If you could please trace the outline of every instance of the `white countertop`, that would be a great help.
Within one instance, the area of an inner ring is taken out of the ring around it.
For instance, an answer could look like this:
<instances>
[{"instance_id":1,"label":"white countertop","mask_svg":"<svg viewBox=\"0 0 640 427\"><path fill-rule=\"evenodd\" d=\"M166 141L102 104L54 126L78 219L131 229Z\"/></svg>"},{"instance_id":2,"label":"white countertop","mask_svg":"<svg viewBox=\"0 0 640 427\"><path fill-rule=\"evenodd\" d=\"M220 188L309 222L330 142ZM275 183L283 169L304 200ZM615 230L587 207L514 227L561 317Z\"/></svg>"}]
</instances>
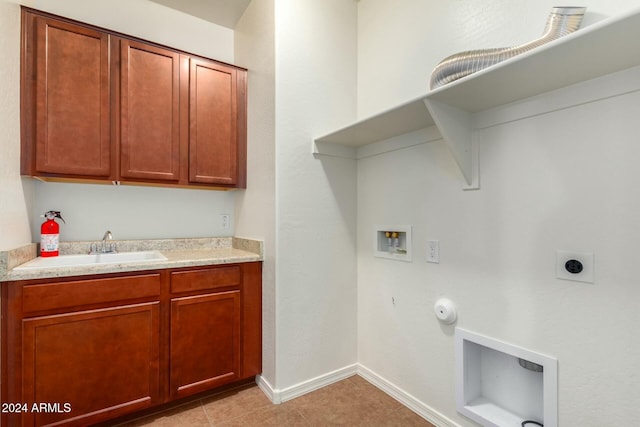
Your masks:
<instances>
[{"instance_id":1,"label":"white countertop","mask_svg":"<svg viewBox=\"0 0 640 427\"><path fill-rule=\"evenodd\" d=\"M155 261L133 262L114 264L95 264L82 266L42 268L36 269L14 270L18 266L36 257L32 249L20 248L20 255L21 259L11 262L11 255L5 257L6 272L0 272L0 281L7 281L28 280L126 272L222 264L263 261L262 245L261 241L228 237L230 238L174 239L116 242L124 253L136 250L158 250L168 259ZM65 248L61 243L61 251L75 253L80 248L86 246L86 242L69 242Z\"/></svg>"}]
</instances>

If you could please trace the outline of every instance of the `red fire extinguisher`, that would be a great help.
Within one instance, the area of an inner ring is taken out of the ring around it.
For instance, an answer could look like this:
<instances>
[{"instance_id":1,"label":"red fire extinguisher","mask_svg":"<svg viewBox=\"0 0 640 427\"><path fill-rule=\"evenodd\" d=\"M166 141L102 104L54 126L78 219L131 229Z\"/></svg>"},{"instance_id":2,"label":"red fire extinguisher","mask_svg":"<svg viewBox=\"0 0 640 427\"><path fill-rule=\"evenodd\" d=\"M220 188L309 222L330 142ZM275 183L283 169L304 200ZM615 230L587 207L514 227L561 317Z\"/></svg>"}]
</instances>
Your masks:
<instances>
[{"instance_id":1,"label":"red fire extinguisher","mask_svg":"<svg viewBox=\"0 0 640 427\"><path fill-rule=\"evenodd\" d=\"M40 257L54 257L59 255L59 224L55 222L55 218L58 218L65 222L59 211L49 211L42 215L48 219L41 225L41 238Z\"/></svg>"}]
</instances>

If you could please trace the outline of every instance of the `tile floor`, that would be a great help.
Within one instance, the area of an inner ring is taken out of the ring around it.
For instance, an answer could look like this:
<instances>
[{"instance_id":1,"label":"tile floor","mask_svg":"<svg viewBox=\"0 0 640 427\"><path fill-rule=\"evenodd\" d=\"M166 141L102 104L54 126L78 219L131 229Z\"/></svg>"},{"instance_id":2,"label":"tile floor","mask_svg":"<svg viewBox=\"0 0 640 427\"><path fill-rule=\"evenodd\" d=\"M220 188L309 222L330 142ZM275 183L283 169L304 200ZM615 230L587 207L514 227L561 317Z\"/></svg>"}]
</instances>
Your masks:
<instances>
[{"instance_id":1,"label":"tile floor","mask_svg":"<svg viewBox=\"0 0 640 427\"><path fill-rule=\"evenodd\" d=\"M411 427L415 426L434 427L434 426L359 376L354 376L278 405L272 404L260 389L255 385L196 401L166 412L120 425L120 427L209 427L213 426L236 427L267 426L330 426Z\"/></svg>"}]
</instances>

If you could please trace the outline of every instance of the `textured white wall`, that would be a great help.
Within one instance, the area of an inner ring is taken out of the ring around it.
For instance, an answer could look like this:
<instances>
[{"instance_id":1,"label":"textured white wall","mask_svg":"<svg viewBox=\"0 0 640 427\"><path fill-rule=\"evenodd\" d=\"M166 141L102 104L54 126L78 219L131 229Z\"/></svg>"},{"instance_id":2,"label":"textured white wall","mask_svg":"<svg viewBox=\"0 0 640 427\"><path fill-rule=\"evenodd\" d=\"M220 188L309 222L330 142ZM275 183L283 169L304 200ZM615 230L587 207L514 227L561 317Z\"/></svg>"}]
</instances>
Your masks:
<instances>
[{"instance_id":1,"label":"textured white wall","mask_svg":"<svg viewBox=\"0 0 640 427\"><path fill-rule=\"evenodd\" d=\"M3 60L0 70L0 134L0 251L12 249L30 243L31 239L27 212L29 208L27 206L30 199L30 182L23 183L20 177L20 111L19 107L20 91L19 81L20 59L20 19L19 6L11 2L0 0L0 56Z\"/></svg>"},{"instance_id":2,"label":"textured white wall","mask_svg":"<svg viewBox=\"0 0 640 427\"><path fill-rule=\"evenodd\" d=\"M426 93L431 72L438 62L447 56L465 50L510 46L530 41L542 35L549 12L553 6L562 6L550 0L536 1L490 0L486 1L400 0L391 2L384 0L360 0L358 10L358 117L365 117ZM616 15L637 7L637 0L582 0L577 6L587 6L587 12L582 25L587 26L610 16Z\"/></svg>"},{"instance_id":3,"label":"textured white wall","mask_svg":"<svg viewBox=\"0 0 640 427\"><path fill-rule=\"evenodd\" d=\"M264 240L265 254L263 265L263 366L262 376L271 384L275 384L275 339L276 335L275 314L276 301L275 282L275 96L275 55L274 0L253 0L248 7L235 28L235 57L236 63L249 69L248 78L248 178L247 190L236 196L236 235Z\"/></svg>"},{"instance_id":4,"label":"textured white wall","mask_svg":"<svg viewBox=\"0 0 640 427\"><path fill-rule=\"evenodd\" d=\"M275 5L276 75L276 247L277 301L276 314L277 370L276 389L283 389L356 362L356 265L355 261L356 193L356 161L333 158L314 159L311 153L311 142L316 135L346 119L355 119L356 93L357 6L354 0L276 0Z\"/></svg>"},{"instance_id":5,"label":"textured white wall","mask_svg":"<svg viewBox=\"0 0 640 427\"><path fill-rule=\"evenodd\" d=\"M640 321L637 305L640 293L633 268L640 236L637 161L639 154L636 125L640 110L640 94L635 92L491 127L480 132L480 191L462 192L462 177L442 140L358 161L358 362L462 426L476 425L455 412L453 328L439 325L431 308L438 297L445 295L458 304L459 326L559 358L559 424L566 426L632 425L640 416L638 378L633 367L640 354L636 336ZM363 116L424 93L431 68L444 56L466 48L489 47L520 42L537 35L552 3L488 1L474 14L461 2L360 0L359 13L359 113ZM374 224L413 224L413 264L374 258L372 253ZM555 279L555 250L595 251L595 285L582 284ZM630 1L584 2L595 14L587 17L590 22L634 8ZM426 264L426 240L440 240L441 264ZM516 26L500 27L499 22L528 10ZM603 81L599 89L623 85L623 78L614 76ZM568 88L558 94L539 97L535 105L543 105L554 96L572 96ZM482 35L488 30L498 31L485 44ZM459 14L445 13L457 7Z\"/></svg>"},{"instance_id":6,"label":"textured white wall","mask_svg":"<svg viewBox=\"0 0 640 427\"><path fill-rule=\"evenodd\" d=\"M233 39L235 35L232 30L175 10L148 0L111 0L107 2L76 0L23 0L14 2L41 10L151 41L196 54L226 62L233 63L234 55Z\"/></svg>"},{"instance_id":7,"label":"textured white wall","mask_svg":"<svg viewBox=\"0 0 640 427\"><path fill-rule=\"evenodd\" d=\"M173 10L147 0L121 0L106 2L89 2L81 0L61 0L47 1L35 0L13 1L1 0L0 5L2 24L0 28L0 46L5 60L0 68L1 93L0 116L3 131L0 137L0 196L0 249L10 249L39 239L39 215L50 209L61 210L69 223L62 226L61 240L88 240L100 237L107 228L112 230L116 239L208 236L233 234L233 225L228 229L221 229L220 214L234 214L234 193L225 192L137 187L117 188L93 185L41 183L19 178L19 75L20 11L18 3L56 14L227 62L233 62L233 31Z\"/></svg>"},{"instance_id":8,"label":"textured white wall","mask_svg":"<svg viewBox=\"0 0 640 427\"><path fill-rule=\"evenodd\" d=\"M40 241L40 224L45 221L40 216L49 210L59 210L67 223L61 223L61 240L67 241L90 240L100 239L106 230L111 230L115 240L128 239L174 238L188 237L227 236L234 235L234 202L235 192L220 192L216 191L146 187L36 182L31 214L32 233L34 241ZM230 214L231 226L227 229L222 229L220 214Z\"/></svg>"}]
</instances>

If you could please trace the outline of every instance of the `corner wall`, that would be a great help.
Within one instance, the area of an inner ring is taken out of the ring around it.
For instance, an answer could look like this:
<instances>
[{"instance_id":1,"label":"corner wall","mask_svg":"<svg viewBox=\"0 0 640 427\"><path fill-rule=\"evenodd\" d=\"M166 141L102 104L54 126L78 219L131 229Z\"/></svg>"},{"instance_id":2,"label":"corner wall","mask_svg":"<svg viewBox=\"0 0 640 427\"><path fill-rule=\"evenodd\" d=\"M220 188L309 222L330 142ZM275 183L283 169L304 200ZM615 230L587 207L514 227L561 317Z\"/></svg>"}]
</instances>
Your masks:
<instances>
[{"instance_id":1,"label":"corner wall","mask_svg":"<svg viewBox=\"0 0 640 427\"><path fill-rule=\"evenodd\" d=\"M637 243L640 239L637 159L640 154L636 125L640 110L640 86L640 67L575 88L569 88L520 103L521 110L534 109L591 89L615 91L628 86L627 93L552 112L546 111L480 130L480 191L462 191L463 180L443 140L358 160L358 352L361 365L416 399L438 419L469 427L477 425L455 412L453 327L440 325L432 311L435 300L446 295L459 306L457 326L559 358L559 425L597 427L632 424L640 417L640 393L632 366L640 354L636 331L640 322L637 305L640 295L635 273L624 265L635 265ZM432 67L443 57L464 49L518 43L541 31L551 3L488 1L478 11L463 2L404 0L391 3L378 0L359 1L359 116L363 117L424 93ZM376 224L413 224L413 263L406 263L373 257L373 231ZM595 252L595 285L555 279L556 249ZM589 23L635 8L631 1L586 1ZM426 240L440 241L440 264L426 263ZM523 11L517 26L502 24ZM496 41L483 43L482 33L492 33Z\"/></svg>"},{"instance_id":2,"label":"corner wall","mask_svg":"<svg viewBox=\"0 0 640 427\"><path fill-rule=\"evenodd\" d=\"M31 243L31 236L27 211L30 197L30 184L22 181L20 177L20 26L20 13L19 6L12 2L0 0L0 56L3 60L0 70L0 133L0 251L10 250Z\"/></svg>"},{"instance_id":3,"label":"corner wall","mask_svg":"<svg viewBox=\"0 0 640 427\"><path fill-rule=\"evenodd\" d=\"M315 159L311 153L312 138L346 121L355 119L356 111L357 3L352 0L275 0L276 99L276 272L277 276L276 293L276 384L271 384L278 390L289 389L311 379L354 364L357 358L356 345L356 164L353 160L331 158Z\"/></svg>"},{"instance_id":4,"label":"corner wall","mask_svg":"<svg viewBox=\"0 0 640 427\"><path fill-rule=\"evenodd\" d=\"M275 384L276 344L276 306L275 209L275 56L274 0L253 0L235 27L235 58L237 64L248 69L248 142L247 156L248 182L246 190L236 196L236 236L263 240L265 253L263 265L263 359L263 368L261 376L270 384Z\"/></svg>"}]
</instances>

